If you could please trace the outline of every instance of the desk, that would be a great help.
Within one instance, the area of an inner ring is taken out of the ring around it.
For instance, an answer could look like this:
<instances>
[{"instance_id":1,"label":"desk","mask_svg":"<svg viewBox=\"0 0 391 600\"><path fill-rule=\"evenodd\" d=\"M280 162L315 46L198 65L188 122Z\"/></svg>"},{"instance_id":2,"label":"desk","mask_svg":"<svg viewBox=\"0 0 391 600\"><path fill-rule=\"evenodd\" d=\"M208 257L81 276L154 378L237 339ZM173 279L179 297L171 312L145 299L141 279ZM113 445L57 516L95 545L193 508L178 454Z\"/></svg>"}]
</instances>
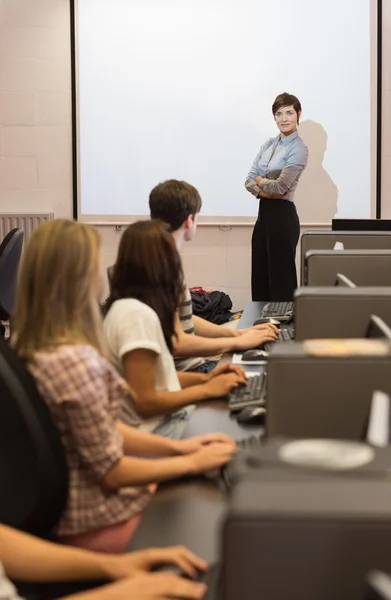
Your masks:
<instances>
[{"instance_id":1,"label":"desk","mask_svg":"<svg viewBox=\"0 0 391 600\"><path fill-rule=\"evenodd\" d=\"M249 303L246 307L239 321L238 325L238 329L244 329L253 326L254 321L262 316L262 310L267 303L265 302L254 302Z\"/></svg>"},{"instance_id":2,"label":"desk","mask_svg":"<svg viewBox=\"0 0 391 600\"><path fill-rule=\"evenodd\" d=\"M161 485L147 508L130 544L129 551L155 546L184 545L210 562L218 561L219 553L220 529L227 505L227 496L218 486L216 482L201 477L167 483ZM183 437L189 437L213 431L223 432L238 440L261 433L262 427L240 425L230 414L227 408L227 403L221 400L201 403L192 414ZM245 310L238 324L240 329L252 326L254 320L260 316L264 303L252 302Z\"/></svg>"}]
</instances>

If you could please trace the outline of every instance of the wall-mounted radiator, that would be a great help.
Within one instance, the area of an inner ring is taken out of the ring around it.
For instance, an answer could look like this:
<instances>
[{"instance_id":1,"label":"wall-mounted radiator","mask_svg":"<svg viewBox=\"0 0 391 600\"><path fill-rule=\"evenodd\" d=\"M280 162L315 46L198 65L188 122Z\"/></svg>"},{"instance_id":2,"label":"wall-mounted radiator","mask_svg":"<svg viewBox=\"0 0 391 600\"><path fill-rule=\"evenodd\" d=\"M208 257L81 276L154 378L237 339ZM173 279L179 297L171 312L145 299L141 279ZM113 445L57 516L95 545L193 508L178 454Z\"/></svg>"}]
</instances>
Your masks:
<instances>
[{"instance_id":1,"label":"wall-mounted radiator","mask_svg":"<svg viewBox=\"0 0 391 600\"><path fill-rule=\"evenodd\" d=\"M43 222L50 219L54 219L54 213L0 213L0 242L11 229L18 228L25 232L25 240L27 240L35 228Z\"/></svg>"}]
</instances>

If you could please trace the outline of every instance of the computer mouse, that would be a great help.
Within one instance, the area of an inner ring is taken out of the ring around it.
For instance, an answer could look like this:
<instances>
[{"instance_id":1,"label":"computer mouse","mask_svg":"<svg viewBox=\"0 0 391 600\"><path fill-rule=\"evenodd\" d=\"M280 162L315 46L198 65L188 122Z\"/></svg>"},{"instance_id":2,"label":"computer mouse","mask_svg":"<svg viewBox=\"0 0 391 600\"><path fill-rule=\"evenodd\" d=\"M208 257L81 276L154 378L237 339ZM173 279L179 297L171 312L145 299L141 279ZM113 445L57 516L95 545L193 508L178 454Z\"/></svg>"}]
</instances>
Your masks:
<instances>
[{"instance_id":1,"label":"computer mouse","mask_svg":"<svg viewBox=\"0 0 391 600\"><path fill-rule=\"evenodd\" d=\"M272 324L278 327L281 325L280 321L274 318L262 317L263 318L259 318L254 321L253 326L265 324Z\"/></svg>"},{"instance_id":2,"label":"computer mouse","mask_svg":"<svg viewBox=\"0 0 391 600\"><path fill-rule=\"evenodd\" d=\"M250 349L243 353L242 358L243 361L250 361L259 362L267 360L268 355L264 350L256 349Z\"/></svg>"},{"instance_id":3,"label":"computer mouse","mask_svg":"<svg viewBox=\"0 0 391 600\"><path fill-rule=\"evenodd\" d=\"M266 408L261 406L248 406L243 409L238 413L237 418L238 423L243 424L260 425L264 424L266 413Z\"/></svg>"}]
</instances>

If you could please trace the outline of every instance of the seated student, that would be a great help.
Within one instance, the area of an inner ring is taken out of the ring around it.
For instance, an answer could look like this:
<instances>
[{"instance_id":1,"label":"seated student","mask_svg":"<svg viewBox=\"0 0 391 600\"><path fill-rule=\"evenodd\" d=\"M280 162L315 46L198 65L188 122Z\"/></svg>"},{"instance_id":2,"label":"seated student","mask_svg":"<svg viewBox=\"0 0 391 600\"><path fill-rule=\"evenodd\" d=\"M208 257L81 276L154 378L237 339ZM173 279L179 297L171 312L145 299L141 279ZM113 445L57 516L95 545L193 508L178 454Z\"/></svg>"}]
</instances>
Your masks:
<instances>
[{"instance_id":1,"label":"seated student","mask_svg":"<svg viewBox=\"0 0 391 600\"><path fill-rule=\"evenodd\" d=\"M201 473L228 462L237 448L227 435L215 434L177 441L142 432L119 421L119 413L129 391L127 384L104 357L106 353L99 302L103 271L100 259L100 236L96 229L81 223L61 219L46 222L34 231L26 247L21 267L12 335L12 344L17 353L24 358L61 434L69 470L69 492L67 504L56 531L59 538L66 543L97 550L120 552L126 548L139 516L150 499L149 484L193 473Z\"/></svg>"},{"instance_id":2,"label":"seated student","mask_svg":"<svg viewBox=\"0 0 391 600\"><path fill-rule=\"evenodd\" d=\"M204 571L207 567L207 563L183 547L149 549L122 555L101 554L51 543L0 524L0 600L20 600L15 588L6 577L25 583L41 583L95 581L102 580L115 582L87 591L68 596L68 600L128 600L132 598L139 600L160 600L171 598L202 598L206 590L204 585L178 576L173 573L151 573L153 568L166 564L175 565L190 578L194 577L198 571Z\"/></svg>"},{"instance_id":3,"label":"seated student","mask_svg":"<svg viewBox=\"0 0 391 600\"><path fill-rule=\"evenodd\" d=\"M108 311L104 321L104 330L112 361L118 370L123 373L128 383L135 393L130 411L134 408L145 421L143 428L170 437L180 438L190 411L176 411L194 403L211 398L225 396L233 388L246 381L245 373L241 368L227 365L215 369L208 374L194 373L177 373L171 353L173 344L175 314L182 286L183 276L180 258L173 239L165 224L156 220L132 223L122 235L111 283L111 292L106 305Z\"/></svg>"},{"instance_id":4,"label":"seated student","mask_svg":"<svg viewBox=\"0 0 391 600\"><path fill-rule=\"evenodd\" d=\"M174 340L174 352L176 369L184 371L207 372L216 366L216 362L203 358L226 352L238 352L257 347L268 341L275 341L277 334L276 326L270 324L260 325L246 329L232 329L211 323L200 317L193 315L191 298L189 290L185 284L181 296L175 330L177 336ZM202 202L198 191L192 186L184 181L168 180L156 186L151 192L149 197L150 217L162 220L169 225L177 247L179 251L184 242L191 241L195 236L197 225L197 216L201 209Z\"/></svg>"}]
</instances>

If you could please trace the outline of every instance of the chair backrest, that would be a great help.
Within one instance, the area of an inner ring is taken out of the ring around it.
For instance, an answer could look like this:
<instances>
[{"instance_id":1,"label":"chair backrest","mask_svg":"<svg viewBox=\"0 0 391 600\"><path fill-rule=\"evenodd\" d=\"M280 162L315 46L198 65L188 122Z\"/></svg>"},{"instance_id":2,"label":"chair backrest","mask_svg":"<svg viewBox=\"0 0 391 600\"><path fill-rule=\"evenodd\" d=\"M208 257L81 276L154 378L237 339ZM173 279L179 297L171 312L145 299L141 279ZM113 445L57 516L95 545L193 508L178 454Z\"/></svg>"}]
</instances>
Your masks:
<instances>
[{"instance_id":1,"label":"chair backrest","mask_svg":"<svg viewBox=\"0 0 391 600\"><path fill-rule=\"evenodd\" d=\"M21 361L4 340L0 339L0 522L45 538L57 523L65 507L68 491L68 471L64 451L59 432L54 425L48 408L39 393L32 378Z\"/></svg>"},{"instance_id":2,"label":"chair backrest","mask_svg":"<svg viewBox=\"0 0 391 600\"><path fill-rule=\"evenodd\" d=\"M5 237L0 245L0 320L8 320L13 313L15 301L17 280L20 261L23 246L24 232L18 229L12 229Z\"/></svg>"}]
</instances>

